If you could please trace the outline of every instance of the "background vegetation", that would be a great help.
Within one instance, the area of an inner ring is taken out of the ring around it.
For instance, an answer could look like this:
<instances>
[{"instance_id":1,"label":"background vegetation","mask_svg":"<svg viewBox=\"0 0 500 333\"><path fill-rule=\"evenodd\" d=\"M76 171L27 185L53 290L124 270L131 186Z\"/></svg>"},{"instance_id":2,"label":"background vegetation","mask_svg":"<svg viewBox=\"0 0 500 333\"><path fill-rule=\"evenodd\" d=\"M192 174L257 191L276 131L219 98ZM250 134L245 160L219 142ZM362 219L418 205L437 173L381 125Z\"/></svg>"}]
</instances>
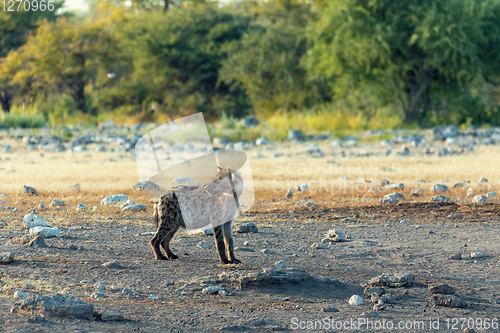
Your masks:
<instances>
[{"instance_id":1,"label":"background vegetation","mask_svg":"<svg viewBox=\"0 0 500 333\"><path fill-rule=\"evenodd\" d=\"M161 0L114 1L96 0L84 16L61 11L62 2L56 2L54 11L0 12L0 122L8 126L27 127L81 122L92 123L111 117L119 122L160 121L201 111L210 119L223 118L226 125L245 115L255 115L273 131L275 137L283 137L289 128L300 128L306 131L335 131L349 129L430 126L443 123L500 125L500 0L315 0L246 0L227 2L196 0Z\"/></svg>"}]
</instances>

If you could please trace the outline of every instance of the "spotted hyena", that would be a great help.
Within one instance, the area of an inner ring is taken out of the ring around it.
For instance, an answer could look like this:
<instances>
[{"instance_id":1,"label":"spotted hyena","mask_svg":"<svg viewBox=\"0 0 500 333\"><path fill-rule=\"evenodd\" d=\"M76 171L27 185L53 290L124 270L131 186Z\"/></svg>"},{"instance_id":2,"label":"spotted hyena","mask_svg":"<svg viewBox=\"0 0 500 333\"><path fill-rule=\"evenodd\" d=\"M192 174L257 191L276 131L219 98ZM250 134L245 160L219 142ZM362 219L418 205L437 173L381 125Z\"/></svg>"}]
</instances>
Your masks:
<instances>
[{"instance_id":1,"label":"spotted hyena","mask_svg":"<svg viewBox=\"0 0 500 333\"><path fill-rule=\"evenodd\" d=\"M214 228L214 234L220 262L226 264L232 263L234 264L241 263L234 255L234 242L232 232L232 224L239 208L239 198L243 191L243 181L239 172L229 169L220 169L210 184L200 185L178 185L155 201L153 217L157 230L155 235L150 242L157 261L158 260L179 259L170 249L169 243L180 227L186 228L178 198L179 194L183 196L183 202L187 201L187 205L192 205L192 211L199 212L197 219L207 219L203 225L207 225L211 221L228 221ZM222 185L227 184L226 177L231 187ZM164 250L165 255L160 251L160 246ZM201 205L199 208L193 205Z\"/></svg>"}]
</instances>

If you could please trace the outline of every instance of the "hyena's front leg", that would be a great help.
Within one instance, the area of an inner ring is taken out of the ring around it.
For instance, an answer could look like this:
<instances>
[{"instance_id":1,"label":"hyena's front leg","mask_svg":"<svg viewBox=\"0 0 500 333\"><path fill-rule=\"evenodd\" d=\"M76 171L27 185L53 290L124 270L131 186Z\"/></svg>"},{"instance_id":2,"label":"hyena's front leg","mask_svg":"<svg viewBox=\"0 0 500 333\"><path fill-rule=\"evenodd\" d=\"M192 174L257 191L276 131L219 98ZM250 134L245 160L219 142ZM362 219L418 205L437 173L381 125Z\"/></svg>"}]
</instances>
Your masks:
<instances>
[{"instance_id":1,"label":"hyena's front leg","mask_svg":"<svg viewBox=\"0 0 500 333\"><path fill-rule=\"evenodd\" d=\"M229 264L230 262L227 258L225 250L224 238L223 231L223 226L218 226L214 228L214 235L217 249L220 260L221 263L225 264Z\"/></svg>"},{"instance_id":2,"label":"hyena's front leg","mask_svg":"<svg viewBox=\"0 0 500 333\"><path fill-rule=\"evenodd\" d=\"M236 258L234 252L234 241L232 229L232 224L233 220L227 222L222 225L223 229L224 238L225 246L227 250L229 259L230 262L234 264L238 264L242 262Z\"/></svg>"}]
</instances>

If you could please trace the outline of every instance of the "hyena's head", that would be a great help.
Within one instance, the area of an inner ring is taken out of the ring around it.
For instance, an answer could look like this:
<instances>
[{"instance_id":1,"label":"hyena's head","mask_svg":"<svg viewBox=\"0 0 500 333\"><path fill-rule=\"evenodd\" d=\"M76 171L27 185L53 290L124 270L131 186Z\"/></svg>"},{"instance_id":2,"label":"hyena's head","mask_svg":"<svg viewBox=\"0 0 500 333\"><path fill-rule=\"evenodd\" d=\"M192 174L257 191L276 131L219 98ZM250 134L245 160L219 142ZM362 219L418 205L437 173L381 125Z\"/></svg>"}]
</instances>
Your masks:
<instances>
[{"instance_id":1,"label":"hyena's head","mask_svg":"<svg viewBox=\"0 0 500 333\"><path fill-rule=\"evenodd\" d=\"M219 180L223 179L227 177L230 181L232 186L238 197L240 197L243 192L243 179L241 175L238 171L228 168L222 168L218 167L218 172L216 176L215 175L215 180Z\"/></svg>"}]
</instances>

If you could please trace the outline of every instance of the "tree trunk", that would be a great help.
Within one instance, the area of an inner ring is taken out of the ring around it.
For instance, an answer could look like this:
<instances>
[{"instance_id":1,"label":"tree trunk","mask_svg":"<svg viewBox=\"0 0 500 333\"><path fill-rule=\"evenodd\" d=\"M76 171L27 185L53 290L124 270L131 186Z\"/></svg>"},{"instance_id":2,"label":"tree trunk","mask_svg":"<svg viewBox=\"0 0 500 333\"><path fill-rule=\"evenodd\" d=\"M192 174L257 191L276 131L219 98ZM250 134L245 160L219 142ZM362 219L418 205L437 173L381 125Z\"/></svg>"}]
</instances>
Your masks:
<instances>
[{"instance_id":1,"label":"tree trunk","mask_svg":"<svg viewBox=\"0 0 500 333\"><path fill-rule=\"evenodd\" d=\"M165 13L168 9L169 7L169 0L164 0L164 7L163 9Z\"/></svg>"},{"instance_id":2,"label":"tree trunk","mask_svg":"<svg viewBox=\"0 0 500 333\"><path fill-rule=\"evenodd\" d=\"M81 83L77 86L74 96L73 97L73 98L76 104L78 110L79 110L84 113L88 113L86 102L86 99L84 91L85 84Z\"/></svg>"},{"instance_id":3,"label":"tree trunk","mask_svg":"<svg viewBox=\"0 0 500 333\"><path fill-rule=\"evenodd\" d=\"M0 92L0 101L2 108L2 109L5 113L9 113L11 108L11 99L7 91L4 91Z\"/></svg>"}]
</instances>

